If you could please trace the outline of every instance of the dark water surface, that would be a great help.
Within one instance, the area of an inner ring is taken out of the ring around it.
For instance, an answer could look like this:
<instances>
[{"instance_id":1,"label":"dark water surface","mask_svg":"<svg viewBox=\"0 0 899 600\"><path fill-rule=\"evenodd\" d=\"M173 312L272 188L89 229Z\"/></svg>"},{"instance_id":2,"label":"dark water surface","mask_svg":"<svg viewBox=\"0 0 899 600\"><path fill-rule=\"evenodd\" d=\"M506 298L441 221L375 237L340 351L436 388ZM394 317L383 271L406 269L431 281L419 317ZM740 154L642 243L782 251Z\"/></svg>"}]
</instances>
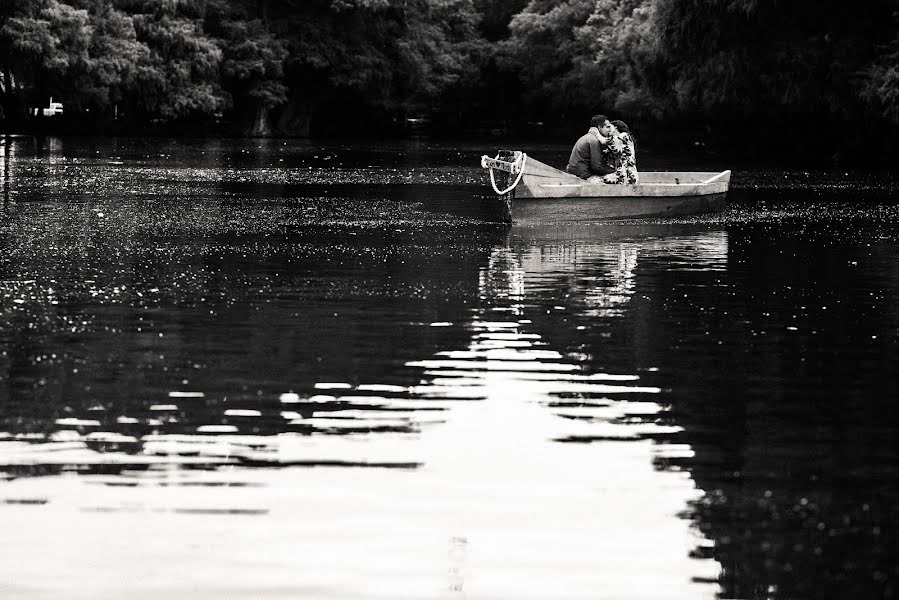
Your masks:
<instances>
[{"instance_id":1,"label":"dark water surface","mask_svg":"<svg viewBox=\"0 0 899 600\"><path fill-rule=\"evenodd\" d=\"M5 598L490 598L886 598L898 595L899 569L899 203L892 174L735 169L730 207L724 214L687 219L508 228L489 222L488 185L476 162L485 145L418 142L360 147L287 141L72 140L5 136L0 142L0 592ZM643 168L674 166L708 170L725 166L647 158ZM567 149L535 146L532 155L561 164Z\"/></svg>"}]
</instances>

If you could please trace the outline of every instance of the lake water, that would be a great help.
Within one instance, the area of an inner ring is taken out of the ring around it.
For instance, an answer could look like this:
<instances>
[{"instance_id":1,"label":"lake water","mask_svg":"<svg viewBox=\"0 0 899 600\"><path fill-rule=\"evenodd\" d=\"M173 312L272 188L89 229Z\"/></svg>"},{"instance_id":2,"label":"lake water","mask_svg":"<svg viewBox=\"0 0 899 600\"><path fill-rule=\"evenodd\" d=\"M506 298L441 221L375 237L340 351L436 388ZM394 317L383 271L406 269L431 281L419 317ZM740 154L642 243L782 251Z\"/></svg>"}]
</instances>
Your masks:
<instances>
[{"instance_id":1,"label":"lake water","mask_svg":"<svg viewBox=\"0 0 899 600\"><path fill-rule=\"evenodd\" d=\"M489 186L477 162L490 145L417 142L357 146L289 141L72 139L1 137L0 159L0 597L9 598L269 598L498 599L887 598L899 595L899 391L899 196L891 173L745 169L703 161L646 156L641 167L734 168L729 209L721 214L682 219L507 228L485 220ZM527 149L542 161L563 164L567 148L535 145Z\"/></svg>"}]
</instances>

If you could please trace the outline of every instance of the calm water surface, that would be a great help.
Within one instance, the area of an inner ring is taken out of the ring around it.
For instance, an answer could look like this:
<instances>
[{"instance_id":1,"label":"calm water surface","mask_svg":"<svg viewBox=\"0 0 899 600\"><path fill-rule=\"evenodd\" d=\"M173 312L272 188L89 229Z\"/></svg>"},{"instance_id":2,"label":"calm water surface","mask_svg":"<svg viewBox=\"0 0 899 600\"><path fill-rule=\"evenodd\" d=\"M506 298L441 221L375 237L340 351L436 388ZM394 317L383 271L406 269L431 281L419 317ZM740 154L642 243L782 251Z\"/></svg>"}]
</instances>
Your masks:
<instances>
[{"instance_id":1,"label":"calm water surface","mask_svg":"<svg viewBox=\"0 0 899 600\"><path fill-rule=\"evenodd\" d=\"M473 599L886 598L899 594L899 454L895 440L899 426L899 203L892 174L736 170L727 213L690 219L508 228L489 222L488 188L476 160L489 146L416 142L365 147L275 142L4 138L0 142L0 590L2 598L469 598ZM547 162L563 163L567 149L535 145L532 154ZM649 155L644 168L674 165Z\"/></svg>"}]
</instances>

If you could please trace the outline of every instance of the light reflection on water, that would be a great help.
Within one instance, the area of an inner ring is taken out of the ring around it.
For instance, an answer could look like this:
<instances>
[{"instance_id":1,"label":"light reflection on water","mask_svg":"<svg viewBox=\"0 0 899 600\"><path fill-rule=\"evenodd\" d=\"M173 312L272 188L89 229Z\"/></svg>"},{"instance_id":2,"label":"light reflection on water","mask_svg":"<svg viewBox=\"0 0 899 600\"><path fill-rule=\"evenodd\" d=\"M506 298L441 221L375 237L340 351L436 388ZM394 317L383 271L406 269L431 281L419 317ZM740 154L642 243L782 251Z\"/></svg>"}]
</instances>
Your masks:
<instances>
[{"instance_id":1,"label":"light reflection on water","mask_svg":"<svg viewBox=\"0 0 899 600\"><path fill-rule=\"evenodd\" d=\"M690 456L690 446L653 441L681 430L660 420L668 407L657 401L663 391L634 373L604 373L552 347L539 332L540 295L574 278L581 289L574 296L580 319L611 319L624 314L633 291L642 239L589 242L522 240L516 234L489 252L477 275L477 301L464 320L429 323L432 329L462 329L469 341L465 349L447 349L403 363L418 383L320 381L253 407L213 403L203 390L176 390L133 415L101 403L76 415L58 418L51 434L8 434L0 444L0 458L9 479L1 488L6 512L17 524L6 530L2 577L27 596L46 590L39 581L48 568L69 598L185 590L226 590L230 596L309 594L316 597L430 598L458 595L475 598L621 597L713 597L719 567L713 560L691 558L691 550L710 543L678 515L702 495L684 470L659 471L653 464L660 456ZM242 433L249 424L265 420L278 434L261 436ZM119 572L122 583L90 579L102 565L103 572ZM48 550L41 542L61 532L71 541ZM712 243L700 234L694 242L727 247L722 232L712 232ZM159 431L130 433L136 423ZM178 423L180 433L164 433L166 425ZM211 411L222 418L197 423Z\"/></svg>"},{"instance_id":2,"label":"light reflection on water","mask_svg":"<svg viewBox=\"0 0 899 600\"><path fill-rule=\"evenodd\" d=\"M855 203L838 204L831 213L788 204L772 210L745 205L716 221L501 228L475 220L480 201L464 147L362 153L220 141L199 143L74 142L4 138L0 273L0 519L0 593L5 597L186 597L581 598L820 597L839 588L861 598L894 575L882 564L893 541L890 394L898 328L894 306L896 238L885 206L872 226Z\"/></svg>"}]
</instances>

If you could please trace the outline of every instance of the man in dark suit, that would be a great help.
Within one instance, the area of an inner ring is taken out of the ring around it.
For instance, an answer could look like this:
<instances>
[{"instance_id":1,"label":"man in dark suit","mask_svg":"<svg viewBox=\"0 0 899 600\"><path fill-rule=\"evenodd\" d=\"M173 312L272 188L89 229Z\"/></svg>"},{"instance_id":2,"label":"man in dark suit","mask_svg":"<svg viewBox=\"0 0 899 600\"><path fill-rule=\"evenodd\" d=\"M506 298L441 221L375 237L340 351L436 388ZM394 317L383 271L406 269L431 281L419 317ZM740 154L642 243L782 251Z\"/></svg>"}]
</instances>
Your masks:
<instances>
[{"instance_id":1,"label":"man in dark suit","mask_svg":"<svg viewBox=\"0 0 899 600\"><path fill-rule=\"evenodd\" d=\"M600 114L592 117L590 123L590 131L578 139L573 148L565 171L586 180L593 175L603 176L615 172L614 168L603 161L604 150L606 149L611 131L611 124L606 116Z\"/></svg>"}]
</instances>

